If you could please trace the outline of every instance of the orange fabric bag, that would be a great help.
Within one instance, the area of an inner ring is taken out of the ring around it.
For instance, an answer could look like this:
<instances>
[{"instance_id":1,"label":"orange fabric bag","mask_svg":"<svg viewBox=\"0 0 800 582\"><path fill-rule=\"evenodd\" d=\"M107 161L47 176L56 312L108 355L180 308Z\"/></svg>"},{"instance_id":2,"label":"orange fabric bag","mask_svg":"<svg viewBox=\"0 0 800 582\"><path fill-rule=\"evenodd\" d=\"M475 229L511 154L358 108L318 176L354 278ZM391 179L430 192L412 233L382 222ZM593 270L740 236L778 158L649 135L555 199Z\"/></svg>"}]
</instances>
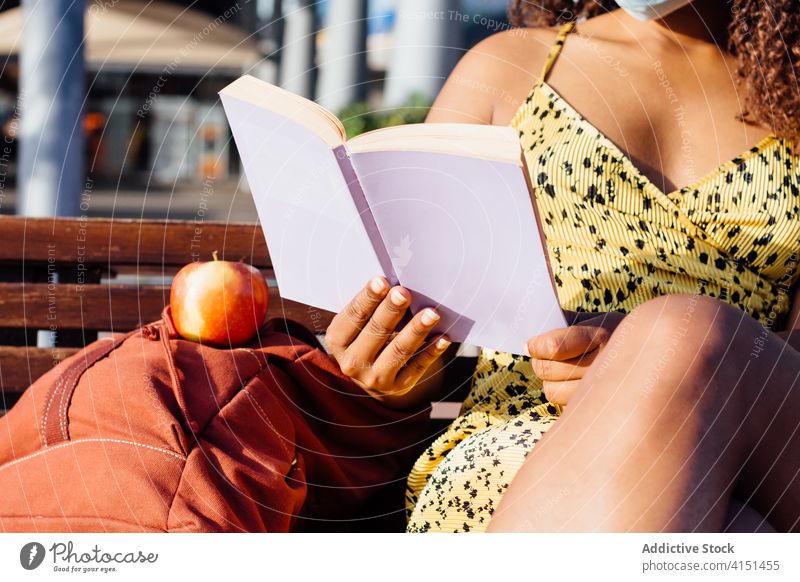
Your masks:
<instances>
[{"instance_id":1,"label":"orange fabric bag","mask_svg":"<svg viewBox=\"0 0 800 582\"><path fill-rule=\"evenodd\" d=\"M98 340L39 378L0 422L0 531L173 531L177 532L272 531L348 531L356 520L382 512L395 512L397 529L402 529L402 481L428 434L427 409L404 413L385 409L346 378L308 330L288 320L271 320L261 331L257 342L245 348L219 349L177 338L167 307L161 320L125 335ZM389 507L374 505L394 482L397 492Z\"/></svg>"}]
</instances>

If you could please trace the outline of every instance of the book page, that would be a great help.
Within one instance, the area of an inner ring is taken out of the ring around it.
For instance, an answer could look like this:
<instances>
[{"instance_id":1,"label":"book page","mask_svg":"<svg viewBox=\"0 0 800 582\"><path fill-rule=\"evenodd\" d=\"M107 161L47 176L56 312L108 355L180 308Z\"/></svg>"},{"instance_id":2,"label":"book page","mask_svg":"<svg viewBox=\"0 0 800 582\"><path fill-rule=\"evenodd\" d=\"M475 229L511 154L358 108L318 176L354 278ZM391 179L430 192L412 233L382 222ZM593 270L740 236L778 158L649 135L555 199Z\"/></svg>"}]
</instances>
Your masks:
<instances>
[{"instance_id":1,"label":"book page","mask_svg":"<svg viewBox=\"0 0 800 582\"><path fill-rule=\"evenodd\" d=\"M244 75L222 89L220 95L231 96L241 101L249 103L259 108L269 110L308 129L316 134L332 149L342 144L346 138L346 132L340 120L332 113L315 102L249 75Z\"/></svg>"},{"instance_id":2,"label":"book page","mask_svg":"<svg viewBox=\"0 0 800 582\"><path fill-rule=\"evenodd\" d=\"M330 145L307 127L246 100L240 99L223 91L220 95L227 115L252 193L275 271L281 297L335 312L340 311L371 278L383 272Z\"/></svg>"},{"instance_id":3,"label":"book page","mask_svg":"<svg viewBox=\"0 0 800 582\"><path fill-rule=\"evenodd\" d=\"M376 129L356 136L347 141L347 150L352 153L362 153L380 151L417 151L433 153L449 153L517 164L520 158L520 146L516 131L512 127L459 123L416 123Z\"/></svg>"},{"instance_id":4,"label":"book page","mask_svg":"<svg viewBox=\"0 0 800 582\"><path fill-rule=\"evenodd\" d=\"M351 158L400 282L412 292L414 312L428 305L438 308L443 317L436 331L447 333L453 340L518 354L527 354L525 344L530 336L566 326L548 269L547 259L538 230L523 167L519 163L508 163L455 154L408 151L351 153Z\"/></svg>"}]
</instances>

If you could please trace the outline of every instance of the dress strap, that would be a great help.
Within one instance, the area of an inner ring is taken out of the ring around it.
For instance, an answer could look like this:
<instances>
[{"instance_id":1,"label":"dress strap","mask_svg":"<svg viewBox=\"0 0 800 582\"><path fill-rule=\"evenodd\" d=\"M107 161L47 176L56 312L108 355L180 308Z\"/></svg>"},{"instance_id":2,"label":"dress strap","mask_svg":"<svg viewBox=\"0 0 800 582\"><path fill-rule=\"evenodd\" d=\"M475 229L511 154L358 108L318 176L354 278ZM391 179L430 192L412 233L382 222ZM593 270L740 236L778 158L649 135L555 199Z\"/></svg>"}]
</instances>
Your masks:
<instances>
[{"instance_id":1,"label":"dress strap","mask_svg":"<svg viewBox=\"0 0 800 582\"><path fill-rule=\"evenodd\" d=\"M553 65L559 56L568 35L574 28L576 22L572 21L563 25L560 29L557 35L556 40L552 47L542 70L539 80L540 83L545 81Z\"/></svg>"}]
</instances>

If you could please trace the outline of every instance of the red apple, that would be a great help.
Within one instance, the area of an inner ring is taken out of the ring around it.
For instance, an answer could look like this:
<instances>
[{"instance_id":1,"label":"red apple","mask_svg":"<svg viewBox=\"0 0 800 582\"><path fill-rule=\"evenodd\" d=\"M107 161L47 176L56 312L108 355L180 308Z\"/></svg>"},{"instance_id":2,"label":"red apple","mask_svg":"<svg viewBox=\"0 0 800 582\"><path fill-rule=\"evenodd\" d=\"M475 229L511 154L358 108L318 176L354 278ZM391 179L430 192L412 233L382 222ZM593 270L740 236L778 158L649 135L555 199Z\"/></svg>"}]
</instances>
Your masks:
<instances>
[{"instance_id":1,"label":"red apple","mask_svg":"<svg viewBox=\"0 0 800 582\"><path fill-rule=\"evenodd\" d=\"M265 319L268 302L268 287L261 272L247 263L216 260L216 252L213 261L192 263L182 268L172 281L170 301L172 318L177 331L185 339L218 346L233 346L246 344L253 338Z\"/></svg>"}]
</instances>

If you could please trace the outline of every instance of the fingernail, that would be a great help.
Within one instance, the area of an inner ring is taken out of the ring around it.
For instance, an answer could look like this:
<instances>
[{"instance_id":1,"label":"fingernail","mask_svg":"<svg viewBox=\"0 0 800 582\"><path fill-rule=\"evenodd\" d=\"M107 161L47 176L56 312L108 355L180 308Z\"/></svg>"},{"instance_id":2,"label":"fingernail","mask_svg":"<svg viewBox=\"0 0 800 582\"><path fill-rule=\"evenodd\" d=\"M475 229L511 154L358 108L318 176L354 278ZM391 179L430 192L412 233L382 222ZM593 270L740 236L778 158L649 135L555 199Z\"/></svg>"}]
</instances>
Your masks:
<instances>
[{"instance_id":1,"label":"fingernail","mask_svg":"<svg viewBox=\"0 0 800 582\"><path fill-rule=\"evenodd\" d=\"M398 289L396 288L391 291L390 297L392 302L393 303L398 306L405 304L406 300L406 296Z\"/></svg>"},{"instance_id":2,"label":"fingernail","mask_svg":"<svg viewBox=\"0 0 800 582\"><path fill-rule=\"evenodd\" d=\"M373 292L378 294L383 292L385 288L386 284L384 279L380 277L374 277L370 282L370 287Z\"/></svg>"},{"instance_id":3,"label":"fingernail","mask_svg":"<svg viewBox=\"0 0 800 582\"><path fill-rule=\"evenodd\" d=\"M440 317L434 310L427 308L423 310L421 318L422 323L427 326L428 325L432 325L440 319Z\"/></svg>"},{"instance_id":4,"label":"fingernail","mask_svg":"<svg viewBox=\"0 0 800 582\"><path fill-rule=\"evenodd\" d=\"M444 338L439 338L436 343L436 349L440 351L444 350L451 345L450 341Z\"/></svg>"},{"instance_id":5,"label":"fingernail","mask_svg":"<svg viewBox=\"0 0 800 582\"><path fill-rule=\"evenodd\" d=\"M531 357L531 355L529 349L529 345L527 341L526 343L525 341L524 346L522 353L524 355Z\"/></svg>"}]
</instances>

